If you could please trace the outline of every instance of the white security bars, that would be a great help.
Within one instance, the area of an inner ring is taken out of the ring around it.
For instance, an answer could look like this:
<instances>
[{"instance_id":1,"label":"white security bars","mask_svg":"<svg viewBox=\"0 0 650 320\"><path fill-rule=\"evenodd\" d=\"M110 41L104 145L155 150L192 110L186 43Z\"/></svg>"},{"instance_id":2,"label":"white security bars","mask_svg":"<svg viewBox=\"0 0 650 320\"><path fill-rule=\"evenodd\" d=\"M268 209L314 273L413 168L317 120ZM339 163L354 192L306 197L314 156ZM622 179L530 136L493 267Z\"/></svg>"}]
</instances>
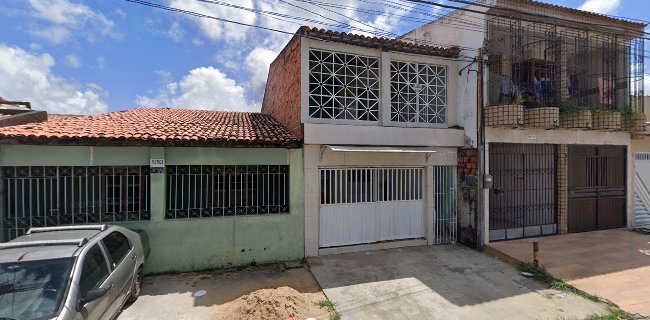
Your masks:
<instances>
[{"instance_id":1,"label":"white security bars","mask_svg":"<svg viewBox=\"0 0 650 320\"><path fill-rule=\"evenodd\" d=\"M390 240L423 238L424 231L423 168L322 168L320 172L320 230L319 235L321 248L368 243Z\"/></svg>"},{"instance_id":2,"label":"white security bars","mask_svg":"<svg viewBox=\"0 0 650 320\"><path fill-rule=\"evenodd\" d=\"M245 166L197 165L187 166L187 165L167 166L167 202L166 219L195 218L289 213L289 167L285 165L257 165Z\"/></svg>"},{"instance_id":3,"label":"white security bars","mask_svg":"<svg viewBox=\"0 0 650 320\"><path fill-rule=\"evenodd\" d=\"M434 199L435 203L434 220L434 243L439 244L456 242L457 228L456 193L456 167L452 166L433 166L434 174L433 173L434 184Z\"/></svg>"},{"instance_id":4,"label":"white security bars","mask_svg":"<svg viewBox=\"0 0 650 320\"><path fill-rule=\"evenodd\" d=\"M446 91L446 68L442 66L423 64L391 61L391 121L398 122L433 123L439 123L441 124L446 122L446 106L447 102Z\"/></svg>"},{"instance_id":5,"label":"white security bars","mask_svg":"<svg viewBox=\"0 0 650 320\"><path fill-rule=\"evenodd\" d=\"M346 168L344 169L321 169L321 205L363 203L385 201L422 200L422 168Z\"/></svg>"},{"instance_id":6,"label":"white security bars","mask_svg":"<svg viewBox=\"0 0 650 320\"><path fill-rule=\"evenodd\" d=\"M21 235L29 228L73 224L98 223L149 220L150 216L149 185L149 166L94 166L90 167L50 166L33 166L29 167L1 167L4 192L5 212L4 223L11 239Z\"/></svg>"},{"instance_id":7,"label":"white security bars","mask_svg":"<svg viewBox=\"0 0 650 320\"><path fill-rule=\"evenodd\" d=\"M331 52L322 50L310 49L309 56L309 114L311 118L348 120L379 121L379 103L380 99L379 90L379 59L351 54Z\"/></svg>"}]
</instances>

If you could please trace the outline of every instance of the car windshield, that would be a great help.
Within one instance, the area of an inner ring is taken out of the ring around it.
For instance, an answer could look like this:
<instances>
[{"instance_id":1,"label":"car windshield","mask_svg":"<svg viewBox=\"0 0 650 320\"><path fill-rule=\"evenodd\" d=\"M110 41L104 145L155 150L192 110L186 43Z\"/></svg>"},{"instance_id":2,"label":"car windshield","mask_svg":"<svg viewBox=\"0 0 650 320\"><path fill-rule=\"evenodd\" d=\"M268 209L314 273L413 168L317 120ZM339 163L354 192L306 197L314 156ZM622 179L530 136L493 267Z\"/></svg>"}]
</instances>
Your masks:
<instances>
[{"instance_id":1,"label":"car windshield","mask_svg":"<svg viewBox=\"0 0 650 320\"><path fill-rule=\"evenodd\" d=\"M73 258L53 259L0 264L0 319L11 319L22 320L43 319L53 317L57 315L63 302L74 260Z\"/></svg>"}]
</instances>

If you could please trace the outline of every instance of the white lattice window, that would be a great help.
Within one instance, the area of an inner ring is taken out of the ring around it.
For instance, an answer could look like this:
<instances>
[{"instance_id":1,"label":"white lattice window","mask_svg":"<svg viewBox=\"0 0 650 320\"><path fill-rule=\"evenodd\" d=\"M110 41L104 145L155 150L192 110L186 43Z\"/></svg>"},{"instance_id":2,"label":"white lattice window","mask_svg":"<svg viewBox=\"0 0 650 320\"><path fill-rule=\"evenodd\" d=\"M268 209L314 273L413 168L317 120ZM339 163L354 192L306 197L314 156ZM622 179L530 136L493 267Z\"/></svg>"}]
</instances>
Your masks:
<instances>
[{"instance_id":1,"label":"white lattice window","mask_svg":"<svg viewBox=\"0 0 650 320\"><path fill-rule=\"evenodd\" d=\"M379 103L380 99L379 86L379 59L373 57L311 49L309 56L309 114L310 118L327 119L373 121L379 121Z\"/></svg>"},{"instance_id":2,"label":"white lattice window","mask_svg":"<svg viewBox=\"0 0 650 320\"><path fill-rule=\"evenodd\" d=\"M446 72L446 68L442 66L423 64L391 61L391 121L398 122L435 123L446 123L447 99L446 87L447 81Z\"/></svg>"}]
</instances>

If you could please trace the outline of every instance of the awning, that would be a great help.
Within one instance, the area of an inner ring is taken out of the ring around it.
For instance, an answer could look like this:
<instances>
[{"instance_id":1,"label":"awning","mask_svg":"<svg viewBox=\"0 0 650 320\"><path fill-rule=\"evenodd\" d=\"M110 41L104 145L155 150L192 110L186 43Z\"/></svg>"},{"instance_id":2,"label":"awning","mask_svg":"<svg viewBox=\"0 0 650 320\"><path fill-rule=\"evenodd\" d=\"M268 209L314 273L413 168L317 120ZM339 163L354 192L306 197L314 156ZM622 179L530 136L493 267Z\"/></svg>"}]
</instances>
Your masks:
<instances>
[{"instance_id":1,"label":"awning","mask_svg":"<svg viewBox=\"0 0 650 320\"><path fill-rule=\"evenodd\" d=\"M366 152L397 153L418 153L425 154L427 162L432 153L438 152L437 148L429 147L398 147L376 146L351 146L321 145L320 159L322 160L323 155L325 151L329 149L330 151L337 152Z\"/></svg>"},{"instance_id":2,"label":"awning","mask_svg":"<svg viewBox=\"0 0 650 320\"><path fill-rule=\"evenodd\" d=\"M335 152L373 152L396 153L433 153L437 152L436 148L428 147L396 147L374 146L342 146L324 145L323 147Z\"/></svg>"}]
</instances>

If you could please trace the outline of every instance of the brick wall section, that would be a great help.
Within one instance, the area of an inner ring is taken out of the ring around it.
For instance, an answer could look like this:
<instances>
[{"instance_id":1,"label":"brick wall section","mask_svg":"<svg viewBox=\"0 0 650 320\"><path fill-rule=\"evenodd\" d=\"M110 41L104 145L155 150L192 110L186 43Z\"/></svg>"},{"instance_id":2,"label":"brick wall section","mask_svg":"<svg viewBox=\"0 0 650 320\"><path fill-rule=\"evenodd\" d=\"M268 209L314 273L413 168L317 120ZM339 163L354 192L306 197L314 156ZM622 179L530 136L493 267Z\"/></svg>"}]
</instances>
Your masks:
<instances>
[{"instance_id":1,"label":"brick wall section","mask_svg":"<svg viewBox=\"0 0 650 320\"><path fill-rule=\"evenodd\" d=\"M557 179L557 209L559 234L564 234L568 233L568 160L568 145L558 145L557 156L557 167L556 171Z\"/></svg>"},{"instance_id":2,"label":"brick wall section","mask_svg":"<svg viewBox=\"0 0 650 320\"><path fill-rule=\"evenodd\" d=\"M463 177L466 175L477 175L477 167L478 163L477 159L478 149L459 149L458 154L458 170L459 176Z\"/></svg>"},{"instance_id":3,"label":"brick wall section","mask_svg":"<svg viewBox=\"0 0 650 320\"><path fill-rule=\"evenodd\" d=\"M271 64L270 67L262 105L262 113L270 114L278 121L287 127L296 135L303 139L303 134L301 120L300 102L301 92L300 81L301 77L300 46L300 36L294 36Z\"/></svg>"}]
</instances>

